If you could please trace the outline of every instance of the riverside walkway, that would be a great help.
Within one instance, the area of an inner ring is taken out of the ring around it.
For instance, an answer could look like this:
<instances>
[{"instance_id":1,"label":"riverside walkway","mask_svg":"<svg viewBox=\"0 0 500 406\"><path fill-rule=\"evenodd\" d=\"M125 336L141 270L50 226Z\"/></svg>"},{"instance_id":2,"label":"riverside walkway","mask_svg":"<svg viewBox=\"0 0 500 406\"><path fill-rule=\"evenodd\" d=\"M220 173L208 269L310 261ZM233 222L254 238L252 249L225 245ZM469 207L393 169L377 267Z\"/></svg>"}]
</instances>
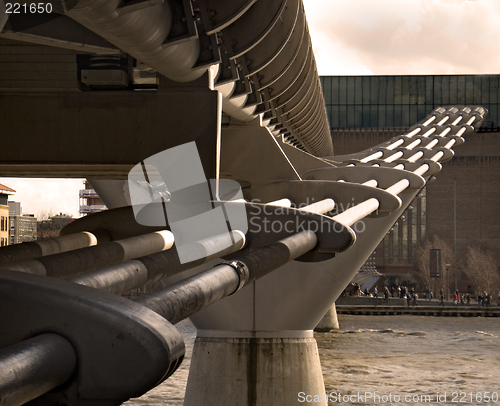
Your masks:
<instances>
[{"instance_id":1,"label":"riverside walkway","mask_svg":"<svg viewBox=\"0 0 500 406\"><path fill-rule=\"evenodd\" d=\"M500 308L494 304L488 307L479 307L475 301L469 306L455 305L450 301L445 301L444 306L440 305L440 301L435 299L431 300L422 299L418 300L415 306L412 301L408 307L406 300L397 298L389 298L388 302L381 298L349 297L339 297L336 303L336 309L338 314L360 315L413 315L434 316L457 317L500 317Z\"/></svg>"}]
</instances>

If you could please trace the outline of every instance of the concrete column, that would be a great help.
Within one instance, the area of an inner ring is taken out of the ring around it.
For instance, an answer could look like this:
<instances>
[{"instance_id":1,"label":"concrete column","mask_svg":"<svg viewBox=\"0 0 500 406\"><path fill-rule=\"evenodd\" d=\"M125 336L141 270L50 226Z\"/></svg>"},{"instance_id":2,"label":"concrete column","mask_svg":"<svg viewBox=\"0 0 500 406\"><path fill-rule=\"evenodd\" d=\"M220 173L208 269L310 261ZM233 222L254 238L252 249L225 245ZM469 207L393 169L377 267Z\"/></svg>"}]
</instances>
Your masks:
<instances>
[{"instance_id":1,"label":"concrete column","mask_svg":"<svg viewBox=\"0 0 500 406\"><path fill-rule=\"evenodd\" d=\"M235 406L301 405L300 396L316 396L324 401L313 404L327 406L323 379L316 341L312 335L312 331L303 332L303 337L219 337L204 336L204 331L199 331L194 346L185 398L183 406Z\"/></svg>"},{"instance_id":2,"label":"concrete column","mask_svg":"<svg viewBox=\"0 0 500 406\"><path fill-rule=\"evenodd\" d=\"M335 302L327 311L321 320L318 324L315 329L316 332L328 332L332 330L339 330L339 325L336 311Z\"/></svg>"}]
</instances>

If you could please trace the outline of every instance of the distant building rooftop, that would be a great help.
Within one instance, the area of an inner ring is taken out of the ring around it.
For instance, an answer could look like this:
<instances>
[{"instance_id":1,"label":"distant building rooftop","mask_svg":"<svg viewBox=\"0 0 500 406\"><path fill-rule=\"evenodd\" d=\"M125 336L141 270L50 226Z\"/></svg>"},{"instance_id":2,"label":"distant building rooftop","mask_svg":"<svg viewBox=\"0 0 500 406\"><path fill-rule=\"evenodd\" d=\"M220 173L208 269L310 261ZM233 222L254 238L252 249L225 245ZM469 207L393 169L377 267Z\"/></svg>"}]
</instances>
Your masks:
<instances>
[{"instance_id":1,"label":"distant building rooftop","mask_svg":"<svg viewBox=\"0 0 500 406\"><path fill-rule=\"evenodd\" d=\"M0 184L0 193L5 194L13 194L17 192L13 189L6 186L2 184Z\"/></svg>"}]
</instances>

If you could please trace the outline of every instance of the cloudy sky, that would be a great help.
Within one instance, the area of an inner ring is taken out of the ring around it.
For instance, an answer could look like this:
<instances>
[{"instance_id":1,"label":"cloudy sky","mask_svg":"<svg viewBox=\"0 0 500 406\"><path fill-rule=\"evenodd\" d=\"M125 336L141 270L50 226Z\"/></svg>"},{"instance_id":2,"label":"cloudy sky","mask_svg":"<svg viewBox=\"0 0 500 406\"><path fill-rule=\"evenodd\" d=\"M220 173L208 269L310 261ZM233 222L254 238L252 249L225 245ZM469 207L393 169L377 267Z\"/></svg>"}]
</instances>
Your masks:
<instances>
[{"instance_id":1,"label":"cloudy sky","mask_svg":"<svg viewBox=\"0 0 500 406\"><path fill-rule=\"evenodd\" d=\"M320 75L452 74L462 74L466 73L483 74L500 72L500 0L304 0L305 9Z\"/></svg>"},{"instance_id":2,"label":"cloudy sky","mask_svg":"<svg viewBox=\"0 0 500 406\"><path fill-rule=\"evenodd\" d=\"M479 74L500 73L500 0L304 0L306 12L318 68L320 75L387 75L410 74ZM83 180L60 180L0 178L0 182L18 191L10 200L21 201L25 213L34 213L38 215L50 212L55 213L63 212L78 216L78 190L83 188Z\"/></svg>"}]
</instances>

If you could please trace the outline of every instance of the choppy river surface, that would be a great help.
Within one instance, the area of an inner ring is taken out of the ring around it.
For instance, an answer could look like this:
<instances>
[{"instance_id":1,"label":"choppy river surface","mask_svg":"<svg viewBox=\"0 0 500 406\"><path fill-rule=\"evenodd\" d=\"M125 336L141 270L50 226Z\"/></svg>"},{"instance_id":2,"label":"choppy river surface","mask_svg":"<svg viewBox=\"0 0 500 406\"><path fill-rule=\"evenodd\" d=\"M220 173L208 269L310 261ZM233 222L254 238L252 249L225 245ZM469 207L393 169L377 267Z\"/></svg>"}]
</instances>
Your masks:
<instances>
[{"instance_id":1,"label":"choppy river surface","mask_svg":"<svg viewBox=\"0 0 500 406\"><path fill-rule=\"evenodd\" d=\"M340 331L331 333L316 333L325 384L325 394L329 405L341 404L354 405L373 404L450 405L473 405L500 404L500 318L477 318L413 316L357 316L339 315ZM129 406L148 405L152 406L167 405L182 406L195 333L195 329L188 320L177 325L186 342L187 350L186 358L177 372L164 383L141 397L124 403ZM300 401L296 404L315 404Z\"/></svg>"}]
</instances>

